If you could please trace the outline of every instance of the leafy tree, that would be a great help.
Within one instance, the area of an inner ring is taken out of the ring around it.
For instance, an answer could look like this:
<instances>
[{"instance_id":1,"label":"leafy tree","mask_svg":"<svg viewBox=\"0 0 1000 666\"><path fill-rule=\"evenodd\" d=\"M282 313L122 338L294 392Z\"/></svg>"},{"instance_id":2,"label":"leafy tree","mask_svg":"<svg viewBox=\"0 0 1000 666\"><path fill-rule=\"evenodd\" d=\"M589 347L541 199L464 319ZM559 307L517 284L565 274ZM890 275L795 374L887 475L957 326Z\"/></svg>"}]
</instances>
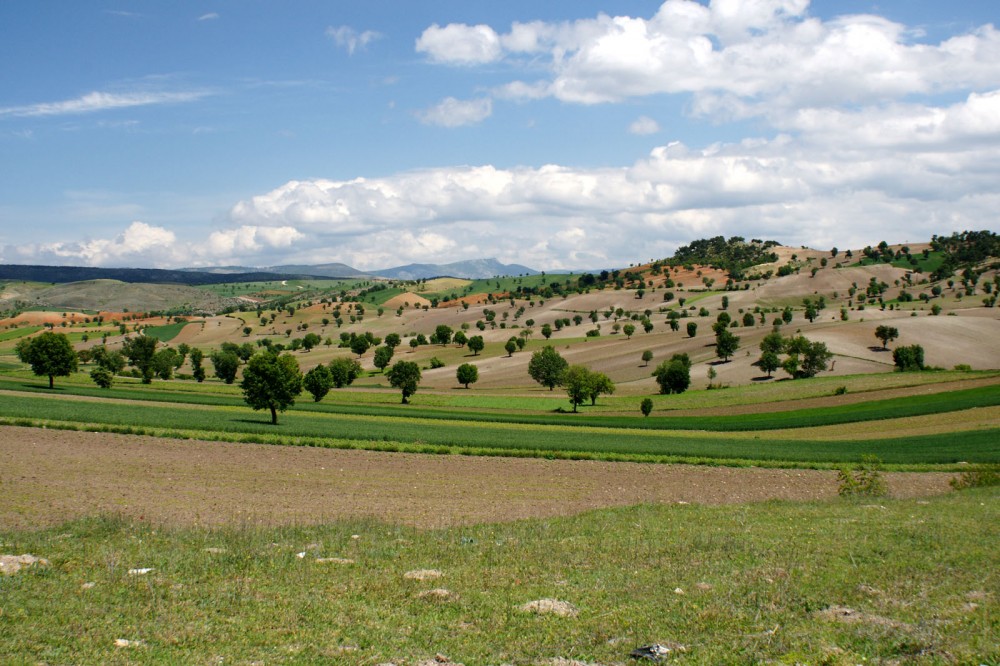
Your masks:
<instances>
[{"instance_id":1,"label":"leafy tree","mask_svg":"<svg viewBox=\"0 0 1000 666\"><path fill-rule=\"evenodd\" d=\"M595 405L598 397L602 394L611 395L615 392L616 388L614 384L606 374L598 372L591 372L590 375L587 388L587 395L590 399L592 405Z\"/></svg>"},{"instance_id":2,"label":"leafy tree","mask_svg":"<svg viewBox=\"0 0 1000 666\"><path fill-rule=\"evenodd\" d=\"M171 348L164 348L155 353L152 360L152 368L154 373L162 380L168 380L172 378L174 369L180 359L179 355Z\"/></svg>"},{"instance_id":3,"label":"leafy tree","mask_svg":"<svg viewBox=\"0 0 1000 666\"><path fill-rule=\"evenodd\" d=\"M508 357L511 357L513 353L517 350L517 344L515 339L511 337L505 344L504 350L508 353Z\"/></svg>"},{"instance_id":4,"label":"leafy tree","mask_svg":"<svg viewBox=\"0 0 1000 666\"><path fill-rule=\"evenodd\" d=\"M466 334L461 330L455 332L453 339L454 343L460 347L466 345L468 341Z\"/></svg>"},{"instance_id":5,"label":"leafy tree","mask_svg":"<svg viewBox=\"0 0 1000 666\"><path fill-rule=\"evenodd\" d=\"M644 332L648 334L654 329L654 325L650 319L647 317L642 319L642 324Z\"/></svg>"},{"instance_id":6,"label":"leafy tree","mask_svg":"<svg viewBox=\"0 0 1000 666\"><path fill-rule=\"evenodd\" d=\"M644 398L640 405L640 410L644 417L648 417L651 413L653 409L653 402L651 398Z\"/></svg>"},{"instance_id":7,"label":"leafy tree","mask_svg":"<svg viewBox=\"0 0 1000 666\"><path fill-rule=\"evenodd\" d=\"M113 350L109 351L106 346L102 345L92 349L92 359L98 366L107 370L113 374L119 374L126 366L126 361L124 356L118 351Z\"/></svg>"},{"instance_id":8,"label":"leafy tree","mask_svg":"<svg viewBox=\"0 0 1000 666\"><path fill-rule=\"evenodd\" d=\"M401 338L399 334L395 333L390 333L385 336L384 340L384 344L394 350L398 346L401 344Z\"/></svg>"},{"instance_id":9,"label":"leafy tree","mask_svg":"<svg viewBox=\"0 0 1000 666\"><path fill-rule=\"evenodd\" d=\"M90 373L90 377L98 387L108 389L112 388L114 381L114 374L104 367L96 367Z\"/></svg>"},{"instance_id":10,"label":"leafy tree","mask_svg":"<svg viewBox=\"0 0 1000 666\"><path fill-rule=\"evenodd\" d=\"M642 352L641 358L644 363L644 367L648 365L649 361L654 358L654 353L650 350L646 350Z\"/></svg>"},{"instance_id":11,"label":"leafy tree","mask_svg":"<svg viewBox=\"0 0 1000 666\"><path fill-rule=\"evenodd\" d=\"M192 374L196 381L200 383L204 381L206 374L202 365L204 356L204 354L199 348L192 348L189 353L190 361L192 368Z\"/></svg>"},{"instance_id":12,"label":"leafy tree","mask_svg":"<svg viewBox=\"0 0 1000 666\"><path fill-rule=\"evenodd\" d=\"M342 388L351 384L362 373L362 366L356 360L345 357L339 357L330 361L328 368L330 372L334 387L338 388Z\"/></svg>"},{"instance_id":13,"label":"leafy tree","mask_svg":"<svg viewBox=\"0 0 1000 666\"><path fill-rule=\"evenodd\" d=\"M367 351L370 346L369 340L363 336L357 336L349 342L351 351L360 357Z\"/></svg>"},{"instance_id":14,"label":"leafy tree","mask_svg":"<svg viewBox=\"0 0 1000 666\"><path fill-rule=\"evenodd\" d=\"M467 344L468 348L472 351L474 356L484 349L485 344L482 336L477 335L469 338Z\"/></svg>"},{"instance_id":15,"label":"leafy tree","mask_svg":"<svg viewBox=\"0 0 1000 666\"><path fill-rule=\"evenodd\" d=\"M561 376L568 366L568 362L551 346L548 345L533 353L528 366L529 375L537 382L553 390L555 386L561 384Z\"/></svg>"},{"instance_id":16,"label":"leafy tree","mask_svg":"<svg viewBox=\"0 0 1000 666\"><path fill-rule=\"evenodd\" d=\"M150 383L154 374L152 364L158 342L158 338L147 336L127 337L123 342L122 353L130 363L140 371L143 383Z\"/></svg>"},{"instance_id":17,"label":"leafy tree","mask_svg":"<svg viewBox=\"0 0 1000 666\"><path fill-rule=\"evenodd\" d=\"M322 343L322 338L318 334L310 332L303 337L302 342L302 347L307 351L309 351L318 345Z\"/></svg>"},{"instance_id":18,"label":"leafy tree","mask_svg":"<svg viewBox=\"0 0 1000 666\"><path fill-rule=\"evenodd\" d=\"M387 346L381 346L375 349L373 362L376 368L378 368L380 372L384 372L384 369L388 366L392 359L394 353L392 348Z\"/></svg>"},{"instance_id":19,"label":"leafy tree","mask_svg":"<svg viewBox=\"0 0 1000 666\"><path fill-rule=\"evenodd\" d=\"M887 343L900 337L899 336L898 328L886 325L878 325L875 331L875 337L881 341L884 350L887 349Z\"/></svg>"},{"instance_id":20,"label":"leafy tree","mask_svg":"<svg viewBox=\"0 0 1000 666\"><path fill-rule=\"evenodd\" d=\"M279 355L270 351L263 351L251 357L244 369L241 385L245 401L253 410L269 409L271 413L271 424L277 425L277 413L294 404L295 398L302 392L303 378L297 360L290 354Z\"/></svg>"},{"instance_id":21,"label":"leafy tree","mask_svg":"<svg viewBox=\"0 0 1000 666\"><path fill-rule=\"evenodd\" d=\"M751 327L755 325L755 320L753 314L749 312L745 312L743 316L742 321L744 327Z\"/></svg>"},{"instance_id":22,"label":"leafy tree","mask_svg":"<svg viewBox=\"0 0 1000 666\"><path fill-rule=\"evenodd\" d=\"M438 343L443 346L448 344L452 336L452 328L444 324L441 324L436 327L434 335Z\"/></svg>"},{"instance_id":23,"label":"leafy tree","mask_svg":"<svg viewBox=\"0 0 1000 666\"><path fill-rule=\"evenodd\" d=\"M408 404L408 397L417 391L418 384L421 378L421 373L418 364L414 362L401 360L395 363L389 371L387 375L390 385L401 390L402 394L402 404Z\"/></svg>"},{"instance_id":24,"label":"leafy tree","mask_svg":"<svg viewBox=\"0 0 1000 666\"><path fill-rule=\"evenodd\" d=\"M724 361L728 362L729 358L735 353L739 346L740 338L730 332L728 328L720 329L716 334L716 355Z\"/></svg>"},{"instance_id":25,"label":"leafy tree","mask_svg":"<svg viewBox=\"0 0 1000 666\"><path fill-rule=\"evenodd\" d=\"M825 343L816 341L808 344L802 354L802 359L798 377L812 377L819 373L827 369L827 365L833 354L828 349Z\"/></svg>"},{"instance_id":26,"label":"leafy tree","mask_svg":"<svg viewBox=\"0 0 1000 666\"><path fill-rule=\"evenodd\" d=\"M566 391L573 408L573 413L577 412L577 405L582 403L586 398L589 392L589 387L591 371L587 368L581 365L568 366L562 373L559 381Z\"/></svg>"},{"instance_id":27,"label":"leafy tree","mask_svg":"<svg viewBox=\"0 0 1000 666\"><path fill-rule=\"evenodd\" d=\"M698 325L696 322L688 322L686 326L687 335L692 338L696 336Z\"/></svg>"},{"instance_id":28,"label":"leafy tree","mask_svg":"<svg viewBox=\"0 0 1000 666\"><path fill-rule=\"evenodd\" d=\"M552 327L550 324L547 323L542 325L541 330L543 337L547 340L550 338L553 332Z\"/></svg>"},{"instance_id":29,"label":"leafy tree","mask_svg":"<svg viewBox=\"0 0 1000 666\"><path fill-rule=\"evenodd\" d=\"M459 365L456 372L457 381L468 389L470 384L478 381L478 367L469 363L464 363Z\"/></svg>"},{"instance_id":30,"label":"leafy tree","mask_svg":"<svg viewBox=\"0 0 1000 666\"><path fill-rule=\"evenodd\" d=\"M68 376L77 370L78 364L78 358L68 338L65 334L46 331L32 338L24 338L16 344L15 351L20 360L30 365L34 374L48 377L50 389L54 388L54 376Z\"/></svg>"},{"instance_id":31,"label":"leafy tree","mask_svg":"<svg viewBox=\"0 0 1000 666\"><path fill-rule=\"evenodd\" d=\"M777 353L770 351L764 351L757 363L758 367L762 370L766 372L768 377L771 377L773 372L781 366L781 360Z\"/></svg>"},{"instance_id":32,"label":"leafy tree","mask_svg":"<svg viewBox=\"0 0 1000 666\"><path fill-rule=\"evenodd\" d=\"M626 335L626 339L630 339L635 332L636 328L633 324L625 324L622 328L622 332Z\"/></svg>"},{"instance_id":33,"label":"leafy tree","mask_svg":"<svg viewBox=\"0 0 1000 666\"><path fill-rule=\"evenodd\" d=\"M227 384L234 383L240 364L240 359L236 354L230 351L218 351L211 354L210 359L213 365L216 377L222 380Z\"/></svg>"},{"instance_id":34,"label":"leafy tree","mask_svg":"<svg viewBox=\"0 0 1000 666\"><path fill-rule=\"evenodd\" d=\"M900 346L893 350L893 360L898 371L919 371L924 369L924 351L921 345Z\"/></svg>"},{"instance_id":35,"label":"leafy tree","mask_svg":"<svg viewBox=\"0 0 1000 666\"><path fill-rule=\"evenodd\" d=\"M324 398L333 386L333 378L332 374L327 366L321 364L313 368L306 373L303 382L303 387L312 395L315 402L319 402Z\"/></svg>"},{"instance_id":36,"label":"leafy tree","mask_svg":"<svg viewBox=\"0 0 1000 666\"><path fill-rule=\"evenodd\" d=\"M674 354L670 359L662 362L652 373L660 387L660 394L683 393L690 385L690 370L691 364L686 354Z\"/></svg>"}]
</instances>

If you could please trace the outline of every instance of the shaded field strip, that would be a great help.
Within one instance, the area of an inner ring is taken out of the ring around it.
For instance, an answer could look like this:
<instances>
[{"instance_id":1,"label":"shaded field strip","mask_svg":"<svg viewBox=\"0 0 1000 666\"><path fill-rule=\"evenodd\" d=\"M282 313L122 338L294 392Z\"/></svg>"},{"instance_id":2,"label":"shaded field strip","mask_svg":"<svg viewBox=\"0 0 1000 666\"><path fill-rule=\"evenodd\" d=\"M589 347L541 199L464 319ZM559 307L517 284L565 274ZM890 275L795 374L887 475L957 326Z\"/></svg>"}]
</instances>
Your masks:
<instances>
[{"instance_id":1,"label":"shaded field strip","mask_svg":"<svg viewBox=\"0 0 1000 666\"><path fill-rule=\"evenodd\" d=\"M630 417L620 416L503 414L424 408L414 406L348 405L308 402L301 399L295 408L296 412L387 417L404 417L434 420L541 425L554 425L570 428L575 427L624 428L642 430L697 430L713 432L759 431L833 425L916 416L1000 405L1000 384L939 393L921 394L853 404L754 414L700 416ZM62 394L161 402L235 407L244 405L242 399L235 396L205 395L160 391L66 387L61 390ZM35 392L53 395L50 390L40 385L0 380L0 389Z\"/></svg>"},{"instance_id":2,"label":"shaded field strip","mask_svg":"<svg viewBox=\"0 0 1000 666\"><path fill-rule=\"evenodd\" d=\"M583 455L594 458L639 456L793 462L798 464L856 462L865 454L875 454L888 464L945 464L963 462L1000 463L1000 428L965 432L959 436L949 433L880 440L824 441L779 440L761 435L742 437L668 433L646 430L592 427L588 428L436 419L339 417L333 414L290 413L283 415L279 426L272 426L267 417L227 407L213 409L154 404L102 403L99 410L90 402L70 400L40 400L33 396L18 396L0 393L0 422L13 425L38 425L50 422L82 425L86 429L106 429L143 434L204 433L206 438L281 444L300 444L338 448L391 448L391 442L420 447L442 447L440 452L485 452L518 455Z\"/></svg>"}]
</instances>

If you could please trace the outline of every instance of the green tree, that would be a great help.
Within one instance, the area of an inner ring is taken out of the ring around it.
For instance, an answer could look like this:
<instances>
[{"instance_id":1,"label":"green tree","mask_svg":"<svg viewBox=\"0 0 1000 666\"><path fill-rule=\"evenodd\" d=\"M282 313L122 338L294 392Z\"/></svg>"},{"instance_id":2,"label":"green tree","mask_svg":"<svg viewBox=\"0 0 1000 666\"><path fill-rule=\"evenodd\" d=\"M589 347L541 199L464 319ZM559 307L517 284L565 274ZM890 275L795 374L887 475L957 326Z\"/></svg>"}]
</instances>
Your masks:
<instances>
[{"instance_id":1,"label":"green tree","mask_svg":"<svg viewBox=\"0 0 1000 666\"><path fill-rule=\"evenodd\" d=\"M302 340L302 346L306 351L310 351L322 342L322 338L318 334L310 332L305 335Z\"/></svg>"},{"instance_id":2,"label":"green tree","mask_svg":"<svg viewBox=\"0 0 1000 666\"><path fill-rule=\"evenodd\" d=\"M98 387L108 389L112 388L114 381L114 374L104 367L96 367L90 373L90 377Z\"/></svg>"},{"instance_id":3,"label":"green tree","mask_svg":"<svg viewBox=\"0 0 1000 666\"><path fill-rule=\"evenodd\" d=\"M126 337L122 348L122 354L128 359L130 363L140 371L143 383L150 383L154 375L153 360L158 342L157 338L148 336Z\"/></svg>"},{"instance_id":4,"label":"green tree","mask_svg":"<svg viewBox=\"0 0 1000 666\"><path fill-rule=\"evenodd\" d=\"M384 340L384 344L394 350L398 346L401 344L401 338L399 334L395 333L390 333L385 336Z\"/></svg>"},{"instance_id":5,"label":"green tree","mask_svg":"<svg viewBox=\"0 0 1000 666\"><path fill-rule=\"evenodd\" d=\"M636 328L634 325L629 323L630 324L625 324L622 328L622 332L626 335L626 339L630 339L635 332Z\"/></svg>"},{"instance_id":6,"label":"green tree","mask_svg":"<svg viewBox=\"0 0 1000 666\"><path fill-rule=\"evenodd\" d=\"M515 339L511 337L505 344L504 350L508 353L508 357L512 356L512 354L516 351L518 347Z\"/></svg>"},{"instance_id":7,"label":"green tree","mask_svg":"<svg viewBox=\"0 0 1000 666\"><path fill-rule=\"evenodd\" d=\"M661 394L682 393L690 386L690 370L691 364L686 354L674 354L671 358L659 364L652 374L659 385Z\"/></svg>"},{"instance_id":8,"label":"green tree","mask_svg":"<svg viewBox=\"0 0 1000 666\"><path fill-rule=\"evenodd\" d=\"M773 372L781 366L781 360L777 353L770 351L764 351L757 362L758 367L762 370L766 372L768 377L771 377Z\"/></svg>"},{"instance_id":9,"label":"green tree","mask_svg":"<svg viewBox=\"0 0 1000 666\"><path fill-rule=\"evenodd\" d=\"M106 346L102 345L92 349L92 359L98 366L107 370L113 374L117 374L123 371L127 363L125 357L118 351L113 350L109 351Z\"/></svg>"},{"instance_id":10,"label":"green tree","mask_svg":"<svg viewBox=\"0 0 1000 666\"><path fill-rule=\"evenodd\" d=\"M339 357L330 361L328 368L330 372L334 387L338 388L342 388L351 384L362 373L362 366L356 360L345 357Z\"/></svg>"},{"instance_id":11,"label":"green tree","mask_svg":"<svg viewBox=\"0 0 1000 666\"><path fill-rule=\"evenodd\" d=\"M59 376L68 376L77 370L78 364L78 358L68 338L65 334L47 331L31 338L24 338L18 342L15 348L15 352L19 359L31 366L32 371L35 375L48 377L50 389L54 388L54 377Z\"/></svg>"},{"instance_id":12,"label":"green tree","mask_svg":"<svg viewBox=\"0 0 1000 666\"><path fill-rule=\"evenodd\" d=\"M381 346L375 349L373 362L375 367L379 369L382 373L391 361L394 353L392 348L387 346Z\"/></svg>"},{"instance_id":13,"label":"green tree","mask_svg":"<svg viewBox=\"0 0 1000 666\"><path fill-rule=\"evenodd\" d=\"M876 327L875 333L875 337L881 341L882 343L883 350L886 350L888 342L897 339L899 336L898 328L886 325L880 325Z\"/></svg>"},{"instance_id":14,"label":"green tree","mask_svg":"<svg viewBox=\"0 0 1000 666\"><path fill-rule=\"evenodd\" d=\"M452 328L444 324L441 324L436 327L434 335L437 342L443 346L448 344L452 336Z\"/></svg>"},{"instance_id":15,"label":"green tree","mask_svg":"<svg viewBox=\"0 0 1000 666\"><path fill-rule=\"evenodd\" d=\"M581 365L568 366L562 373L559 381L566 391L573 408L573 413L577 412L577 406L585 400L588 394L591 371L587 368Z\"/></svg>"},{"instance_id":16,"label":"green tree","mask_svg":"<svg viewBox=\"0 0 1000 666\"><path fill-rule=\"evenodd\" d=\"M533 353L528 366L529 375L537 382L553 390L555 386L560 384L562 373L568 368L568 363L552 346L548 345Z\"/></svg>"},{"instance_id":17,"label":"green tree","mask_svg":"<svg viewBox=\"0 0 1000 666\"><path fill-rule=\"evenodd\" d=\"M907 346L900 346L893 350L893 360L898 371L919 371L924 369L924 351L921 345L916 344Z\"/></svg>"},{"instance_id":18,"label":"green tree","mask_svg":"<svg viewBox=\"0 0 1000 666\"><path fill-rule=\"evenodd\" d=\"M241 385L245 401L254 410L269 409L271 414L271 424L277 425L277 413L285 410L294 403L295 399L302 391L303 379L297 360L290 354L279 355L270 351L263 351L251 357L244 369Z\"/></svg>"},{"instance_id":19,"label":"green tree","mask_svg":"<svg viewBox=\"0 0 1000 666\"><path fill-rule=\"evenodd\" d=\"M606 374L598 372L591 372L588 382L587 391L587 396L591 401L592 406L596 404L597 399L601 394L611 395L615 392L616 386Z\"/></svg>"},{"instance_id":20,"label":"green tree","mask_svg":"<svg viewBox=\"0 0 1000 666\"><path fill-rule=\"evenodd\" d=\"M541 330L543 337L547 340L550 338L553 332L552 327L550 324L547 323L542 325Z\"/></svg>"},{"instance_id":21,"label":"green tree","mask_svg":"<svg viewBox=\"0 0 1000 666\"><path fill-rule=\"evenodd\" d=\"M651 413L653 409L653 402L651 398L644 398L641 402L640 406L640 410L644 417L648 417Z\"/></svg>"},{"instance_id":22,"label":"green tree","mask_svg":"<svg viewBox=\"0 0 1000 666\"><path fill-rule=\"evenodd\" d=\"M470 384L478 381L478 367L469 363L464 363L459 365L456 372L457 381L468 389Z\"/></svg>"},{"instance_id":23,"label":"green tree","mask_svg":"<svg viewBox=\"0 0 1000 666\"><path fill-rule=\"evenodd\" d=\"M646 350L642 352L641 358L644 363L644 367L648 365L649 361L654 358L654 353L650 350Z\"/></svg>"},{"instance_id":24,"label":"green tree","mask_svg":"<svg viewBox=\"0 0 1000 666\"><path fill-rule=\"evenodd\" d=\"M177 366L178 361L180 361L180 357L172 348L164 348L157 351L153 357L151 366L156 376L163 380L168 380L172 378L174 370Z\"/></svg>"},{"instance_id":25,"label":"green tree","mask_svg":"<svg viewBox=\"0 0 1000 666\"><path fill-rule=\"evenodd\" d=\"M215 373L216 377L222 380L227 384L234 383L240 364L240 359L234 352L228 351L218 351L212 353L210 357Z\"/></svg>"},{"instance_id":26,"label":"green tree","mask_svg":"<svg viewBox=\"0 0 1000 666\"><path fill-rule=\"evenodd\" d=\"M370 348L370 342L365 336L359 335L350 341L350 347L351 351L360 357Z\"/></svg>"},{"instance_id":27,"label":"green tree","mask_svg":"<svg viewBox=\"0 0 1000 666\"><path fill-rule=\"evenodd\" d=\"M461 330L456 331L453 337L453 342L460 347L464 346L468 343L468 338L465 333Z\"/></svg>"},{"instance_id":28,"label":"green tree","mask_svg":"<svg viewBox=\"0 0 1000 666\"><path fill-rule=\"evenodd\" d=\"M321 401L328 393L333 386L333 378L332 374L327 366L320 364L307 372L303 380L303 388L312 395L315 402Z\"/></svg>"},{"instance_id":29,"label":"green tree","mask_svg":"<svg viewBox=\"0 0 1000 666\"><path fill-rule=\"evenodd\" d=\"M189 357L192 368L192 375L195 379L199 383L204 381L206 374L202 364L203 362L204 354L199 348L192 348L189 353Z\"/></svg>"},{"instance_id":30,"label":"green tree","mask_svg":"<svg viewBox=\"0 0 1000 666\"><path fill-rule=\"evenodd\" d=\"M467 344L468 348L472 351L474 356L484 349L485 344L482 336L477 335L469 338Z\"/></svg>"},{"instance_id":31,"label":"green tree","mask_svg":"<svg viewBox=\"0 0 1000 666\"><path fill-rule=\"evenodd\" d=\"M739 347L740 338L730 332L728 328L723 328L716 332L716 355L726 363Z\"/></svg>"},{"instance_id":32,"label":"green tree","mask_svg":"<svg viewBox=\"0 0 1000 666\"><path fill-rule=\"evenodd\" d=\"M686 326L687 335L692 338L696 336L698 325L696 322L688 322Z\"/></svg>"},{"instance_id":33,"label":"green tree","mask_svg":"<svg viewBox=\"0 0 1000 666\"><path fill-rule=\"evenodd\" d=\"M417 391L418 384L421 378L421 372L418 364L414 362L401 360L395 363L389 371L387 375L391 386L401 390L402 394L402 404L408 404L408 398Z\"/></svg>"}]
</instances>

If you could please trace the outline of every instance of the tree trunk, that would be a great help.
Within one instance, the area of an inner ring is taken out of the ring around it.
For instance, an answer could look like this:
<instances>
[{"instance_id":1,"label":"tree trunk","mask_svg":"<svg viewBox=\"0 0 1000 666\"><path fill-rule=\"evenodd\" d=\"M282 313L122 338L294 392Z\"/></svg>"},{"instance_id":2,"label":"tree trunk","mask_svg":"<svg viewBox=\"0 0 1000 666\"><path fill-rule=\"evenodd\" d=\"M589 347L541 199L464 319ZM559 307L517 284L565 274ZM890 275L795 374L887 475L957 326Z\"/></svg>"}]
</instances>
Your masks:
<instances>
[{"instance_id":1,"label":"tree trunk","mask_svg":"<svg viewBox=\"0 0 1000 666\"><path fill-rule=\"evenodd\" d=\"M275 407L271 406L270 408L272 420L271 421L272 425L277 425L278 421L277 420L277 412Z\"/></svg>"},{"instance_id":2,"label":"tree trunk","mask_svg":"<svg viewBox=\"0 0 1000 666\"><path fill-rule=\"evenodd\" d=\"M52 389L54 388L54 375L49 375L49 388Z\"/></svg>"}]
</instances>

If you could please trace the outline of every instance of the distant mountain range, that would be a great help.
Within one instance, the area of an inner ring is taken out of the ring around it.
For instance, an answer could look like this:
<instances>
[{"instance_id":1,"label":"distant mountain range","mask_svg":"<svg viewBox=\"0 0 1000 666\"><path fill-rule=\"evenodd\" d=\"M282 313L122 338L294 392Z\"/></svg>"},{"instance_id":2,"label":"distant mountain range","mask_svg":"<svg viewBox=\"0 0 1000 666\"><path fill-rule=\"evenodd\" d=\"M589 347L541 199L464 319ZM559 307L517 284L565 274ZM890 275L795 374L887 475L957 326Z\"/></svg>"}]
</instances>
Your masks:
<instances>
[{"instance_id":1,"label":"distant mountain range","mask_svg":"<svg viewBox=\"0 0 1000 666\"><path fill-rule=\"evenodd\" d=\"M102 279L110 279L133 283L169 283L191 285L317 277L334 278L351 278L380 277L390 279L413 280L447 276L468 279L490 278L503 275L535 275L536 270L518 264L502 264L494 258L456 262L447 264L413 264L366 273L345 264L333 263L310 265L283 265L267 267L224 266L174 269L106 268L88 267L0 264L0 279L21 280L37 282L63 283Z\"/></svg>"}]
</instances>

